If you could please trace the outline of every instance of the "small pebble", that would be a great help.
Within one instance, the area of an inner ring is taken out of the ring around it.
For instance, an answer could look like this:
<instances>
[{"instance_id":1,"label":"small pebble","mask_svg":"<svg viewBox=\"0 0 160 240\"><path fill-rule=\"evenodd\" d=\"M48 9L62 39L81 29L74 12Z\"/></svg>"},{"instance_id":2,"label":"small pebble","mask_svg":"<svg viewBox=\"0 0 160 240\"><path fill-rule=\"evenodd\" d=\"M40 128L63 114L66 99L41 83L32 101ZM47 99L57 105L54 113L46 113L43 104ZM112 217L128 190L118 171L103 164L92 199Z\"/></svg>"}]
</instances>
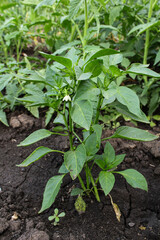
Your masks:
<instances>
[{"instance_id":1,"label":"small pebble","mask_svg":"<svg viewBox=\"0 0 160 240\"><path fill-rule=\"evenodd\" d=\"M135 225L135 223L131 222L127 224L130 226L128 227L134 227Z\"/></svg>"}]
</instances>

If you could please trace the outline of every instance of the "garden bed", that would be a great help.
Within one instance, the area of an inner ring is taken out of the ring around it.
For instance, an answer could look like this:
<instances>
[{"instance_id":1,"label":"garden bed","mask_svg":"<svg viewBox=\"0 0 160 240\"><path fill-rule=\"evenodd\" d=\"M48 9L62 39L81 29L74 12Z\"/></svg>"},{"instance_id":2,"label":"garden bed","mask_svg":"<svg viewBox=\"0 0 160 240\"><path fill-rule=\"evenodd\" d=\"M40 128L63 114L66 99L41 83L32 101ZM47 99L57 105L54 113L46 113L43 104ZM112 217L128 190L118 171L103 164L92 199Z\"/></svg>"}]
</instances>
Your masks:
<instances>
[{"instance_id":1,"label":"garden bed","mask_svg":"<svg viewBox=\"0 0 160 240\"><path fill-rule=\"evenodd\" d=\"M77 181L72 182L69 176L65 177L59 194L51 208L44 213L38 214L41 205L44 188L49 178L57 174L59 168L62 162L62 156L59 154L52 153L26 168L20 168L15 165L21 163L37 146L44 146L65 151L69 146L68 140L64 137L58 136L52 136L28 147L17 147L17 145L29 135L33 131L44 127L43 118L38 120L20 112L16 112L9 117L11 128L6 127L0 123L0 185L1 189L0 194L0 240L52 240L56 239L63 240L104 240L128 240L160 239L160 187L159 183L160 179L160 145L159 140L147 143L117 139L111 140L110 141L118 154L125 153L126 155L125 161L118 167L121 169L133 168L139 171L146 177L149 187L148 193L138 189L134 189L127 184L123 178L116 176L116 183L114 188L111 192L111 196L120 209L122 215L119 223L117 220L109 198L101 194L101 202L99 203L93 198L83 198L87 204L86 212L80 215L76 211L74 205L76 197L70 197L70 192L73 186L79 186ZM56 207L60 212L64 211L67 215L60 220L60 224L56 227L48 221L48 217L53 214ZM111 130L107 130L102 134L105 136L111 135ZM160 127L156 127L153 132L156 134L160 132ZM17 220L12 219L17 215Z\"/></svg>"}]
</instances>

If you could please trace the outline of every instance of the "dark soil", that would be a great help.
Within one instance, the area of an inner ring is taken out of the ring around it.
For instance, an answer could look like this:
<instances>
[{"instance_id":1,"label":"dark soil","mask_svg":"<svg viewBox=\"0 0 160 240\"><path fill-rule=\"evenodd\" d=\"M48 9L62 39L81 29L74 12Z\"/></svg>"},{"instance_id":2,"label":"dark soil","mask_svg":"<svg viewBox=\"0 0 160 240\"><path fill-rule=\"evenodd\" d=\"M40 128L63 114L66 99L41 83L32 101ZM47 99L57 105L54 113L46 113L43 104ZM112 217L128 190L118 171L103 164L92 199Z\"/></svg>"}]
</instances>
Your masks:
<instances>
[{"instance_id":1,"label":"dark soil","mask_svg":"<svg viewBox=\"0 0 160 240\"><path fill-rule=\"evenodd\" d=\"M111 141L117 153L126 153L125 161L121 164L119 169L133 168L138 170L146 177L149 187L148 193L138 189L134 189L127 184L123 178L116 176L116 183L114 188L111 192L113 200L118 206L122 214L120 223L117 220L109 198L101 194L101 203L96 202L94 198L85 198L87 205L86 213L80 215L75 211L74 204L76 197L70 197L70 192L73 185L78 186L78 181L71 182L69 175L64 179L61 190L54 204L49 210L41 214L37 214L41 206L43 192L46 184L49 178L57 174L59 168L63 160L61 154L51 154L38 161L34 164L26 168L20 168L15 165L21 163L37 146L46 146L53 149L66 150L68 147L68 140L63 137L57 136L53 136L31 146L25 147L17 147L17 144L23 140L32 132L43 127L43 119L37 120L24 114L17 113L15 117L10 116L10 129L0 123L0 240L52 240L56 239L63 240L127 240L138 240L151 239L156 240L160 239L160 161L160 145L159 140L147 143L131 142L124 140L115 139ZM60 212L65 211L66 216L60 220L60 224L55 227L48 221L48 217L53 214L56 207ZM111 134L110 130L106 130L103 136L107 136ZM159 133L160 128L155 128L154 133ZM17 220L12 219L17 216Z\"/></svg>"}]
</instances>

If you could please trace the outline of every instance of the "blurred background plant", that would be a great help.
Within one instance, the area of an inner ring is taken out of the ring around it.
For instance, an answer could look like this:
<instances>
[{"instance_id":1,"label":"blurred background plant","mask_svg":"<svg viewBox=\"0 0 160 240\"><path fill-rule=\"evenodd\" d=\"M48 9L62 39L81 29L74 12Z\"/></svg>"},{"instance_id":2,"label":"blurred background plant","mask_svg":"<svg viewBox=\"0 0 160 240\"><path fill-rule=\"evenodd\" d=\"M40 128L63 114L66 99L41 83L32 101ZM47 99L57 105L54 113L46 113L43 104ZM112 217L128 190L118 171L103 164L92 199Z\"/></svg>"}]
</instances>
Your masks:
<instances>
[{"instance_id":1,"label":"blurred background plant","mask_svg":"<svg viewBox=\"0 0 160 240\"><path fill-rule=\"evenodd\" d=\"M110 48L120 50L120 54L105 57L104 65L108 70L105 78L111 79L113 75L119 84L125 86L129 87L137 93L140 99L142 108L148 116L154 126L153 120L159 121L160 117L158 113L160 98L160 87L158 75L151 74L148 78L145 74L139 76L137 68L145 68L147 66L153 70L159 72L160 59L159 36L160 12L160 0L140 0L136 1L130 0L61 0L35 0L34 2L30 0L1 0L0 5L0 54L1 58L0 73L0 78L3 84L1 85L0 107L3 117L0 117L1 122L6 123L5 109L13 110L15 106L22 104L16 97L23 97L29 93L28 86L23 80L33 70L45 72L46 64L46 60L38 53L40 51L57 54L63 56L73 47L83 49L83 53L84 57L88 56L101 49ZM128 72L127 78L123 78L116 68L110 67L113 65L125 70L136 68L136 71ZM34 116L38 117L38 106L29 107L29 102L23 104L28 109L32 109L31 111ZM43 92L46 88L45 83L41 84L33 82L34 88ZM114 115L113 119L118 119L116 112L111 109ZM115 127L117 120L113 120ZM140 63L138 65L132 63Z\"/></svg>"}]
</instances>

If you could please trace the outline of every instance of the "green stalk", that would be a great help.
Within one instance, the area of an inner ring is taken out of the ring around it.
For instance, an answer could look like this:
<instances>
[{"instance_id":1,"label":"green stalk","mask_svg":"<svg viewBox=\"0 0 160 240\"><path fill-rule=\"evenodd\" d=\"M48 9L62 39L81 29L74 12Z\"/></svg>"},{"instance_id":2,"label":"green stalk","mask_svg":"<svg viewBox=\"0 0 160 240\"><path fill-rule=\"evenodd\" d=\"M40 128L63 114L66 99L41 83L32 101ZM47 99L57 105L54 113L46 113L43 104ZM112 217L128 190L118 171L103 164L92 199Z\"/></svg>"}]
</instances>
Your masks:
<instances>
[{"instance_id":1,"label":"green stalk","mask_svg":"<svg viewBox=\"0 0 160 240\"><path fill-rule=\"evenodd\" d=\"M87 191L87 190L81 177L79 173L78 178L83 190L86 191Z\"/></svg>"},{"instance_id":2,"label":"green stalk","mask_svg":"<svg viewBox=\"0 0 160 240\"><path fill-rule=\"evenodd\" d=\"M1 34L0 36L0 40L4 53L6 63L7 63L8 53L7 52L7 48L3 40L3 38Z\"/></svg>"},{"instance_id":3,"label":"green stalk","mask_svg":"<svg viewBox=\"0 0 160 240\"><path fill-rule=\"evenodd\" d=\"M147 60L149 47L150 34L150 30L148 28L146 31L145 47L144 51L143 64L147 64ZM149 22L152 15L153 7L155 6L155 2L157 1L153 0L150 0L148 15L147 23ZM148 82L147 76L144 76L144 79L146 86Z\"/></svg>"},{"instance_id":4,"label":"green stalk","mask_svg":"<svg viewBox=\"0 0 160 240\"><path fill-rule=\"evenodd\" d=\"M20 56L20 49L21 37L19 37L18 40L16 52L17 54L17 62L19 62Z\"/></svg>"},{"instance_id":5,"label":"green stalk","mask_svg":"<svg viewBox=\"0 0 160 240\"><path fill-rule=\"evenodd\" d=\"M73 133L77 139L78 139L80 143L84 143L83 142L80 138L74 131L73 129Z\"/></svg>"},{"instance_id":6,"label":"green stalk","mask_svg":"<svg viewBox=\"0 0 160 240\"><path fill-rule=\"evenodd\" d=\"M100 110L102 97L100 94L99 99L99 101L98 102L96 115L95 124L97 124L99 119Z\"/></svg>"},{"instance_id":7,"label":"green stalk","mask_svg":"<svg viewBox=\"0 0 160 240\"><path fill-rule=\"evenodd\" d=\"M69 134L70 148L72 152L74 150L73 145L73 125L71 117L71 103L69 100Z\"/></svg>"},{"instance_id":8,"label":"green stalk","mask_svg":"<svg viewBox=\"0 0 160 240\"><path fill-rule=\"evenodd\" d=\"M87 43L87 42L85 38L86 38L88 27L88 13L87 4L87 0L85 0L85 20L84 33L84 37L83 35L84 41L84 47Z\"/></svg>"},{"instance_id":9,"label":"green stalk","mask_svg":"<svg viewBox=\"0 0 160 240\"><path fill-rule=\"evenodd\" d=\"M89 168L87 163L86 162L85 171L86 175L86 179L87 189L89 189L90 182L89 181L89 172L88 168Z\"/></svg>"},{"instance_id":10,"label":"green stalk","mask_svg":"<svg viewBox=\"0 0 160 240\"><path fill-rule=\"evenodd\" d=\"M99 195L98 190L95 183L92 175L89 168L88 169L88 173L90 177L90 179L94 189L94 193L96 198L99 203L100 201L100 199Z\"/></svg>"},{"instance_id":11,"label":"green stalk","mask_svg":"<svg viewBox=\"0 0 160 240\"><path fill-rule=\"evenodd\" d=\"M71 34L69 42L72 42L74 38L74 36L76 29L76 27L75 24L72 28Z\"/></svg>"}]
</instances>

